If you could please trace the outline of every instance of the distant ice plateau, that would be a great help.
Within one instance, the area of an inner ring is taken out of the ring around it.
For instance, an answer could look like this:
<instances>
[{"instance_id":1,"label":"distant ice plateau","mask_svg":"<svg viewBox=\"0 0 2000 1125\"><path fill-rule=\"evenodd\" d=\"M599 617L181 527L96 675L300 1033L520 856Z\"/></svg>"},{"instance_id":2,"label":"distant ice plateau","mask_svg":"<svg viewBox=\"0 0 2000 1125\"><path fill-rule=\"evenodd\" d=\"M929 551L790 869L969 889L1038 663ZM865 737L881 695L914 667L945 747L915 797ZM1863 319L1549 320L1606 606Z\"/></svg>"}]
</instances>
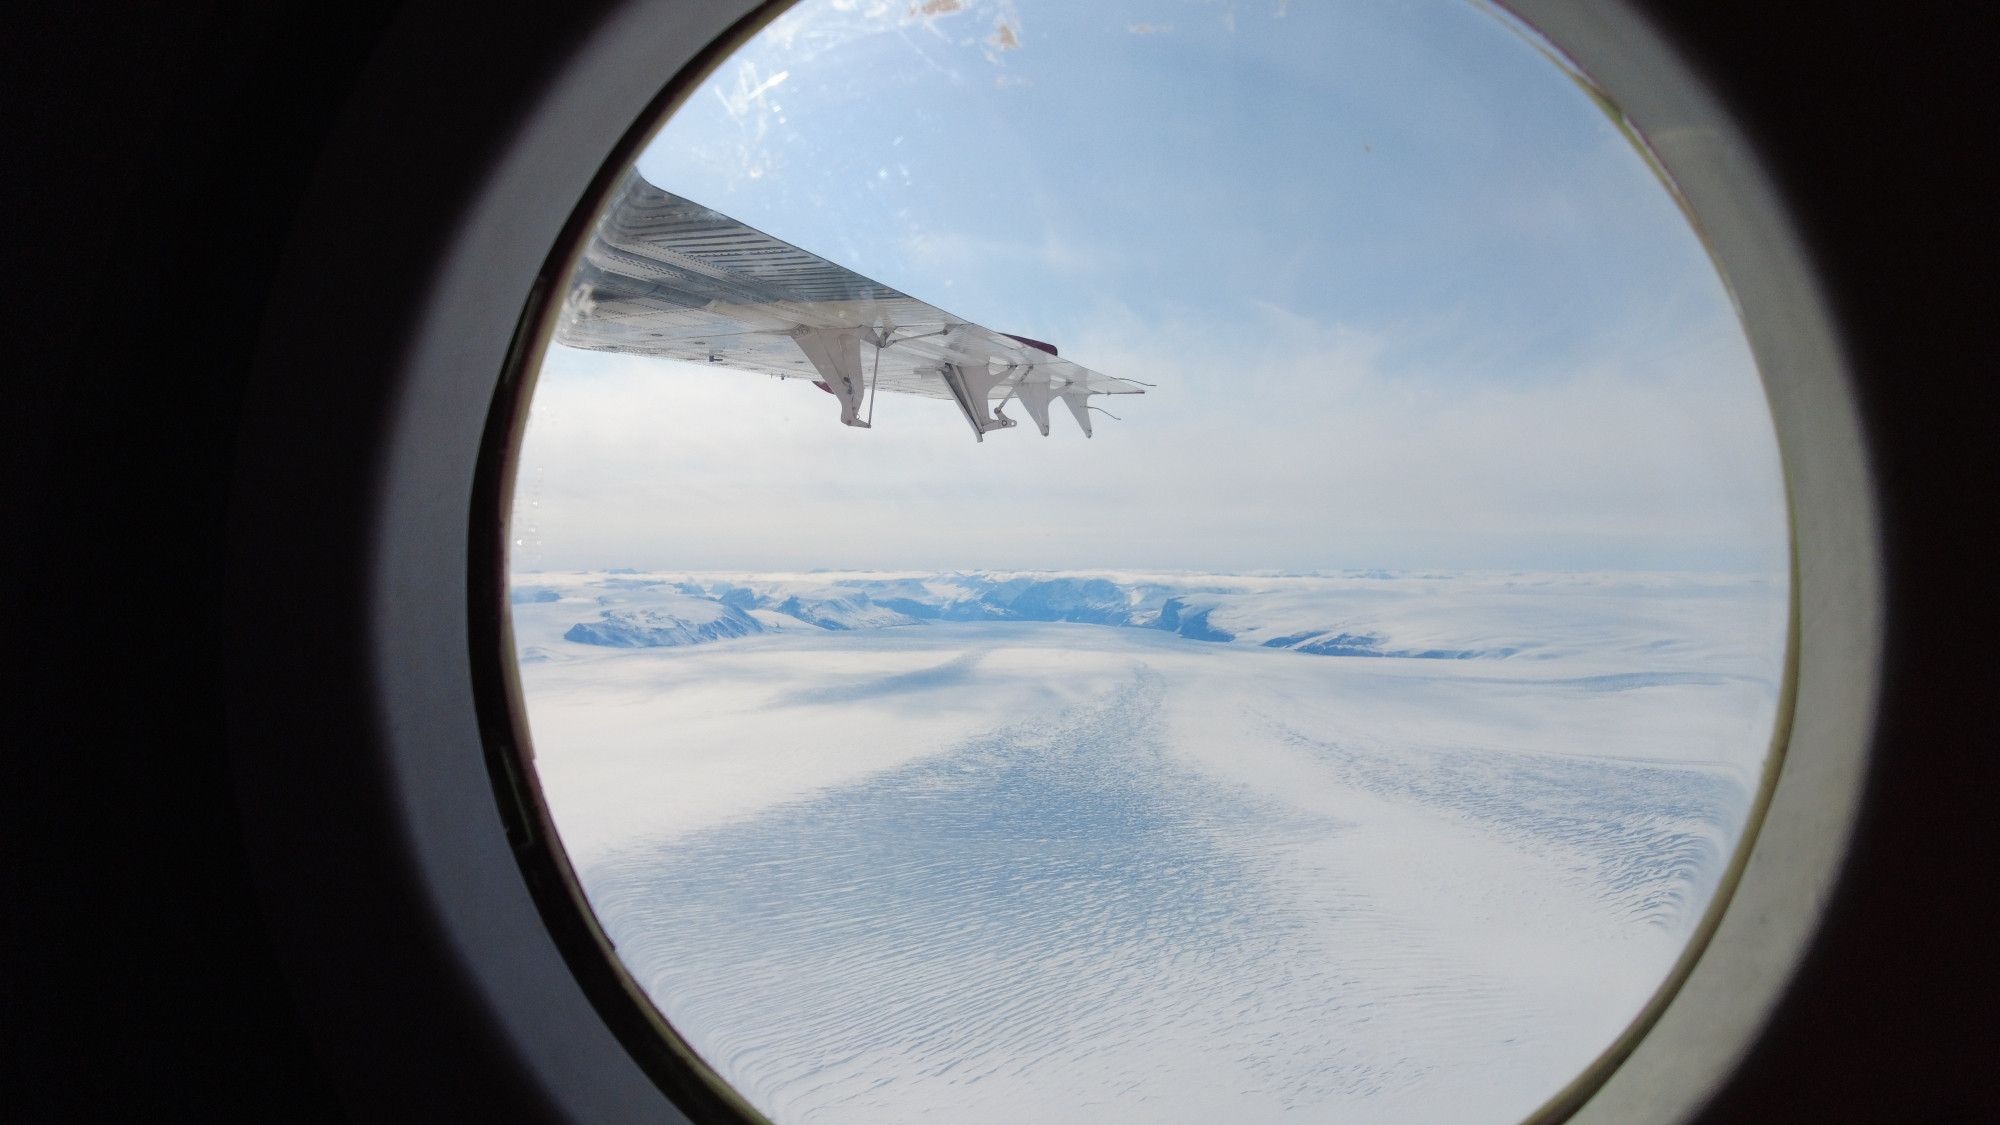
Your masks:
<instances>
[{"instance_id":1,"label":"distant ice plateau","mask_svg":"<svg viewBox=\"0 0 2000 1125\"><path fill-rule=\"evenodd\" d=\"M831 573L798 575L581 573L517 575L511 599L515 605L561 605L564 613L594 613L567 626L562 639L581 644L629 648L675 647L802 627L836 631L958 622L1058 622L1154 629L1198 641L1245 644L1328 656L1463 659L1551 656L1566 623L1552 618L1550 600L1526 597L1554 586L1571 597L1644 591L1656 597L1712 595L1723 583L1704 575L1401 574L1360 570L1349 574L1254 577L1168 574L963 572L946 574ZM1485 595L1482 608L1491 611L1495 594L1519 627L1517 636L1497 638L1479 626L1493 622L1490 611L1467 619L1466 594ZM1726 585L1782 589L1782 579L1732 579Z\"/></svg>"},{"instance_id":2,"label":"distant ice plateau","mask_svg":"<svg viewBox=\"0 0 2000 1125\"><path fill-rule=\"evenodd\" d=\"M1510 1121L1529 1114L1607 1046L1661 982L1712 898L1750 810L1781 695L1787 601L1784 579L1719 575L1361 573L1248 576L1096 573L518 574L511 606L536 766L563 843L618 954L677 1030L758 1108L780 1122L1201 1120Z\"/></svg>"}]
</instances>

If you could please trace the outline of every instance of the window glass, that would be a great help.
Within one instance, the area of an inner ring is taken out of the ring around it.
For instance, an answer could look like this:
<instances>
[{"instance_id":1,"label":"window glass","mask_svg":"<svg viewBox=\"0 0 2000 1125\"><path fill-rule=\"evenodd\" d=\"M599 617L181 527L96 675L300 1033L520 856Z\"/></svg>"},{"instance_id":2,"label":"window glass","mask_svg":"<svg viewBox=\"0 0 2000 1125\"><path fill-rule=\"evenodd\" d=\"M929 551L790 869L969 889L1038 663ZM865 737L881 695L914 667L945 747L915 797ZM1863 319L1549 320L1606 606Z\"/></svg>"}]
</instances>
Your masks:
<instances>
[{"instance_id":1,"label":"window glass","mask_svg":"<svg viewBox=\"0 0 2000 1125\"><path fill-rule=\"evenodd\" d=\"M511 525L513 627L538 781L584 893L626 968L679 1036L760 1111L779 1121L1308 1119L1505 1121L1527 1116L1585 1069L1636 1019L1696 936L1756 805L1783 689L1789 544L1778 454L1757 374L1723 279L1618 110L1505 14L1466 4L808 0L769 24L690 95L618 186L571 281L532 396Z\"/></svg>"}]
</instances>

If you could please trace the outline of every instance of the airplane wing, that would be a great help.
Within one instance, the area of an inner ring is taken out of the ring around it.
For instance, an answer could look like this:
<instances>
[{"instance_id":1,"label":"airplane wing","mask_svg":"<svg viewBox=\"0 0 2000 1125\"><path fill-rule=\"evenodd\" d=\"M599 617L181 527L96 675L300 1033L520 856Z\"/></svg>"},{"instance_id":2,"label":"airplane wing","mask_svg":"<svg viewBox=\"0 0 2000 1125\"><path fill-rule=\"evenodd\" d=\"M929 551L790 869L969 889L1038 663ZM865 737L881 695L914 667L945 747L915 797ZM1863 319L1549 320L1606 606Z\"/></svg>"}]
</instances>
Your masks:
<instances>
[{"instance_id":1,"label":"airplane wing","mask_svg":"<svg viewBox=\"0 0 2000 1125\"><path fill-rule=\"evenodd\" d=\"M556 332L557 342L573 347L718 365L785 378L808 378L838 398L841 422L866 429L872 412L872 391L902 393L953 401L982 442L985 432L1015 426L1003 407L1017 399L1046 437L1051 403L1061 400L1090 437L1091 396L1145 393L1138 383L1104 375L1060 358L1052 345L980 327L649 183L632 173L599 224L573 276Z\"/></svg>"}]
</instances>

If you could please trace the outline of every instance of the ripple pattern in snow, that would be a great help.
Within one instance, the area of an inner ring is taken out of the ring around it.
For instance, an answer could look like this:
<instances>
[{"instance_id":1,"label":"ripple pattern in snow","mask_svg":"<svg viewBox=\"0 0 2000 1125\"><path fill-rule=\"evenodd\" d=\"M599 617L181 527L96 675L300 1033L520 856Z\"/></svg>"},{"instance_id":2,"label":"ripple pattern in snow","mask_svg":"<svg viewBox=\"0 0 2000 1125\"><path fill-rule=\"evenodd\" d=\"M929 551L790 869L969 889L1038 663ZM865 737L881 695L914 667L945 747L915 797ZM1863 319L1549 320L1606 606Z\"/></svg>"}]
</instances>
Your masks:
<instances>
[{"instance_id":1,"label":"ripple pattern in snow","mask_svg":"<svg viewBox=\"0 0 2000 1125\"><path fill-rule=\"evenodd\" d=\"M1159 741L1160 682L1154 677L1051 723L976 739L947 755L656 848L636 848L602 861L587 873L591 896L624 957L667 1016L724 1075L779 1120L1011 1119L1026 1104L1035 1120L1096 1119L1114 1104L1122 1116L1169 1120L1244 1104L1282 1111L1370 1108L1386 1119L1463 1110L1458 1100L1512 1085L1521 1112L1537 1101L1532 1084L1491 1070L1540 1053L1564 1013L1506 974L1468 964L1365 894L1296 861L1294 852L1338 850L1347 824L1254 801L1172 766ZM1357 788L1403 797L1564 853L1579 886L1592 886L1624 916L1668 928L1711 889L1727 833L1745 798L1739 785L1705 771L1598 761L1387 757L1315 745Z\"/></svg>"}]
</instances>

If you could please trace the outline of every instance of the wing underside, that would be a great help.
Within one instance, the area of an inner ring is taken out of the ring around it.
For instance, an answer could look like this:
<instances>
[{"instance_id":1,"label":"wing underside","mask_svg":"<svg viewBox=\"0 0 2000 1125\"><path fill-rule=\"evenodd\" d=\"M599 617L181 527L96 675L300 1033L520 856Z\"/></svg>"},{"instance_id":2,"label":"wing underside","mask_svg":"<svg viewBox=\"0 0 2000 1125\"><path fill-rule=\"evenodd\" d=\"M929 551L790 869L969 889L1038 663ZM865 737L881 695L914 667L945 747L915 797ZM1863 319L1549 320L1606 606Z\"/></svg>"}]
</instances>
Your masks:
<instances>
[{"instance_id":1,"label":"wing underside","mask_svg":"<svg viewBox=\"0 0 2000 1125\"><path fill-rule=\"evenodd\" d=\"M573 276L556 331L557 342L573 347L702 363L774 376L812 380L839 399L841 421L866 428L869 392L903 393L953 401L977 435L1014 425L1003 407L1018 400L1044 435L1049 432L1049 406L1060 399L1089 436L1091 396L1145 393L1137 383L1103 375L1058 357L1049 346L980 327L649 183L630 174L596 231Z\"/></svg>"}]
</instances>

